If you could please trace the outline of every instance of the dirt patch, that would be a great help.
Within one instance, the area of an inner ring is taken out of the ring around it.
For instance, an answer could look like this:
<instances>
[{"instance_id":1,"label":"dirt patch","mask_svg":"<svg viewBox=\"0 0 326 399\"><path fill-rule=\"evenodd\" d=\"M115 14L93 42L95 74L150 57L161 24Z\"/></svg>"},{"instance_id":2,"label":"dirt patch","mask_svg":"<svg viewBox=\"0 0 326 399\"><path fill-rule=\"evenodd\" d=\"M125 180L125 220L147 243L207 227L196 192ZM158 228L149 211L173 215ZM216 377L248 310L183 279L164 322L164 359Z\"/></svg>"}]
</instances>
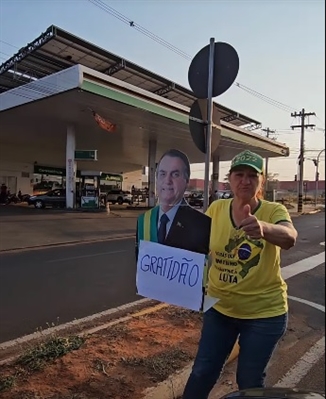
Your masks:
<instances>
[{"instance_id":1,"label":"dirt patch","mask_svg":"<svg viewBox=\"0 0 326 399\"><path fill-rule=\"evenodd\" d=\"M75 325L73 321L64 325L59 324L52 329L53 325L49 326L51 328L45 329L40 328L34 335L36 336L24 343L24 337L18 339L13 342L14 343L6 348L0 348L0 366L5 359L17 357L17 356L35 346L46 341L51 336L68 336L79 335L86 331L108 324L115 320L130 316L145 308L153 307L159 304L159 301L149 300L146 299L146 303L141 300L132 303L125 307L124 305L110 311L107 314L99 313L96 318L82 322L78 321Z\"/></svg>"},{"instance_id":2,"label":"dirt patch","mask_svg":"<svg viewBox=\"0 0 326 399\"><path fill-rule=\"evenodd\" d=\"M136 317L89 336L82 342L72 338L69 344L60 337L52 337L46 348L32 348L13 364L0 367L0 394L3 399L98 399L104 397L108 399L141 399L143 390L164 380L175 371L185 366L194 356L197 348L201 324L201 314L173 307L167 307L157 312ZM36 354L40 355L41 363L35 360Z\"/></svg>"}]
</instances>

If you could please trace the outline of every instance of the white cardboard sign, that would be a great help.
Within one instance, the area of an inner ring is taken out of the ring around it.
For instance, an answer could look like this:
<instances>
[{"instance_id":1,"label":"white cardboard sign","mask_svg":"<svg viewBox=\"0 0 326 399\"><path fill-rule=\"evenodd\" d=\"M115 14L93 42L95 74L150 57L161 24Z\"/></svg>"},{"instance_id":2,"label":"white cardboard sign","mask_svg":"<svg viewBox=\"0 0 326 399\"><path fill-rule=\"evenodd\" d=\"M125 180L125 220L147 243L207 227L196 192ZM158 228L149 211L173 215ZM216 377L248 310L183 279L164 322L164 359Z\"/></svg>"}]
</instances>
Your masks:
<instances>
[{"instance_id":1,"label":"white cardboard sign","mask_svg":"<svg viewBox=\"0 0 326 399\"><path fill-rule=\"evenodd\" d=\"M149 298L197 311L201 310L203 297L203 281L205 262L205 255L152 242L141 240L139 247L136 281L138 294ZM205 297L204 310L205 311L219 300Z\"/></svg>"}]
</instances>

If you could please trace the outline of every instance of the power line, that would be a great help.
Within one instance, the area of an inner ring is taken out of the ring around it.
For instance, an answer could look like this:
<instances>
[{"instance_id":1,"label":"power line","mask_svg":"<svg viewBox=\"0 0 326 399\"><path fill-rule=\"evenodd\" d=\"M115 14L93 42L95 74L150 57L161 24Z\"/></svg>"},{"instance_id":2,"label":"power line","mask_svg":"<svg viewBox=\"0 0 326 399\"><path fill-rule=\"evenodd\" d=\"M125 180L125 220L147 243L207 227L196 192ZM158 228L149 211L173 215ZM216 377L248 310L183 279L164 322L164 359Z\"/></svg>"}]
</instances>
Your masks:
<instances>
[{"instance_id":1,"label":"power line","mask_svg":"<svg viewBox=\"0 0 326 399\"><path fill-rule=\"evenodd\" d=\"M325 132L325 122L323 121L316 115L316 118L321 122L324 127L323 129Z\"/></svg>"},{"instance_id":2,"label":"power line","mask_svg":"<svg viewBox=\"0 0 326 399\"><path fill-rule=\"evenodd\" d=\"M3 40L0 40L0 42L14 48L18 48L18 47L14 45Z\"/></svg>"},{"instance_id":3,"label":"power line","mask_svg":"<svg viewBox=\"0 0 326 399\"><path fill-rule=\"evenodd\" d=\"M237 82L234 84L241 89L254 96L268 103L269 104L274 106L288 113L295 110L296 109L292 107L275 100L261 93Z\"/></svg>"},{"instance_id":4,"label":"power line","mask_svg":"<svg viewBox=\"0 0 326 399\"><path fill-rule=\"evenodd\" d=\"M179 48L170 43L152 32L142 26L105 3L101 0L87 0L91 3L99 8L103 11L109 14L134 29L143 34L152 40L172 51L187 60L191 60L191 56ZM239 83L240 82L235 82L234 85L239 88L251 95L287 113L297 109L293 107L273 99L257 91ZM10 43L3 40L0 40L3 43L14 48L18 48L18 47ZM322 120L317 117L320 121L324 124ZM8 55L2 51L1 53ZM317 128L319 130L325 130Z\"/></svg>"},{"instance_id":5,"label":"power line","mask_svg":"<svg viewBox=\"0 0 326 399\"><path fill-rule=\"evenodd\" d=\"M191 61L191 56L187 54L183 51L150 31L138 24L134 21L116 10L100 0L88 0L93 4L107 13L134 29L158 43L172 51L184 58Z\"/></svg>"},{"instance_id":6,"label":"power line","mask_svg":"<svg viewBox=\"0 0 326 399\"><path fill-rule=\"evenodd\" d=\"M2 51L0 51L1 54L11 57L9 56L11 55Z\"/></svg>"},{"instance_id":7,"label":"power line","mask_svg":"<svg viewBox=\"0 0 326 399\"><path fill-rule=\"evenodd\" d=\"M252 95L266 102L271 105L276 107L288 113L293 108L275 100L274 100L267 96L257 91L237 82L233 84L238 87ZM87 0L95 5L100 6L96 3L103 3L105 6L100 5L101 10L104 7L108 8L110 10L103 10L108 12L112 15L118 17L118 19L125 23L128 21L129 26L131 21L133 22L132 27L137 28L141 28L141 33L144 28L130 20L128 18L117 12L118 16L112 11L116 11L111 7L108 6L99 0ZM160 42L158 39L153 39L157 42L167 47L171 50L181 55L178 48L172 45L167 46L168 42L166 42L163 38ZM18 47L5 41L0 40L3 43L11 46L18 49ZM187 59L191 59L191 57L189 56L181 50L180 50ZM160 38L158 36L153 34L156 38ZM53 61L53 64L56 65L55 61ZM3 54L10 55L2 52ZM34 72L31 69L30 72ZM145 34L151 38L149 35Z\"/></svg>"},{"instance_id":8,"label":"power line","mask_svg":"<svg viewBox=\"0 0 326 399\"><path fill-rule=\"evenodd\" d=\"M120 13L99 0L88 0L92 3L111 15L158 43L164 46L179 55L185 59L190 60L191 56L186 53L175 46L149 31ZM289 110L295 110L295 108L288 105L275 100L257 91L237 82L234 84L239 88L251 95L256 97L277 108L286 112L289 112ZM39 90L42 88L42 84L37 91L42 91L46 94L49 94L50 84L44 84L43 90ZM14 48L19 48L10 43L0 40L1 42ZM9 54L1 51L0 53L9 56ZM318 116L317 118L324 124L324 123ZM325 129L317 128L319 130L325 131ZM305 150L308 151L320 151L316 149L317 150ZM293 152L298 152L297 148L295 151L291 150ZM289 157L286 159L297 159ZM21 95L23 97L29 97ZM231 146L226 146L231 148Z\"/></svg>"},{"instance_id":9,"label":"power line","mask_svg":"<svg viewBox=\"0 0 326 399\"><path fill-rule=\"evenodd\" d=\"M109 6L101 0L87 0L91 3L112 16L141 33L153 40L159 44L167 48L187 60L191 60L193 58L191 56L179 48L168 42L162 38L138 24L133 20L127 17L113 8L114 7ZM289 106L273 99L257 91L239 83L235 81L234 85L248 93L273 106L288 113L292 111L297 110L297 108Z\"/></svg>"},{"instance_id":10,"label":"power line","mask_svg":"<svg viewBox=\"0 0 326 399\"><path fill-rule=\"evenodd\" d=\"M150 31L145 28L105 3L101 0L87 0L91 3L112 16L143 34L154 41L172 51L187 60L191 60L191 56L182 50ZM289 112L297 109L295 108L275 100L257 91L239 83L235 81L234 85L239 88L251 95L285 112ZM15 48L19 48L4 40L0 40L2 43ZM323 124L325 123L317 117ZM8 55L8 54L1 52L2 53Z\"/></svg>"}]
</instances>

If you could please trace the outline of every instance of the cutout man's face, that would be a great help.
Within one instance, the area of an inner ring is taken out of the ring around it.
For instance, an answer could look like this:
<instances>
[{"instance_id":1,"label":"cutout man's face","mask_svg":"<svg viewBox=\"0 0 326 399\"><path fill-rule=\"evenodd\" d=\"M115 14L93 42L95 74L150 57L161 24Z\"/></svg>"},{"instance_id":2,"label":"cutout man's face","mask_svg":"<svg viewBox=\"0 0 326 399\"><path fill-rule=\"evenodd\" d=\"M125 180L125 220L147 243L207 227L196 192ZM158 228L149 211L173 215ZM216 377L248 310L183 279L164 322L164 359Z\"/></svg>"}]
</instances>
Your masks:
<instances>
[{"instance_id":1,"label":"cutout man's face","mask_svg":"<svg viewBox=\"0 0 326 399\"><path fill-rule=\"evenodd\" d=\"M156 186L160 204L172 206L178 203L183 197L188 183L185 171L185 166L183 162L180 158L174 157L167 156L163 157L158 166L157 175Z\"/></svg>"}]
</instances>

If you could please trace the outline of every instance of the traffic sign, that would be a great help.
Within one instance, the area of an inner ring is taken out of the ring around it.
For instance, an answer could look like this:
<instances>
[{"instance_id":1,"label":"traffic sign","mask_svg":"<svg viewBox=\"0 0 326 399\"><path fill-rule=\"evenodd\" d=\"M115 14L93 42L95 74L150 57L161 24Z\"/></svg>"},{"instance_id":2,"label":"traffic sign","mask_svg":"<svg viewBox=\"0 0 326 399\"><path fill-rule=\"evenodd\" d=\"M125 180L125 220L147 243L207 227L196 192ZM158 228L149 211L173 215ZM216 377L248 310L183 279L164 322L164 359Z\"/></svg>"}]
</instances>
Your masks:
<instances>
[{"instance_id":1,"label":"traffic sign","mask_svg":"<svg viewBox=\"0 0 326 399\"><path fill-rule=\"evenodd\" d=\"M235 80L239 70L239 58L237 52L230 44L222 42L215 42L214 57L213 69L212 96L213 98L222 94L228 90ZM198 52L191 62L188 73L188 80L191 88L197 98L204 99L208 98L209 53L210 49L210 45L207 45Z\"/></svg>"},{"instance_id":2,"label":"traffic sign","mask_svg":"<svg viewBox=\"0 0 326 399\"><path fill-rule=\"evenodd\" d=\"M75 160L86 161L97 161L97 150L76 150L75 153Z\"/></svg>"},{"instance_id":3,"label":"traffic sign","mask_svg":"<svg viewBox=\"0 0 326 399\"><path fill-rule=\"evenodd\" d=\"M197 147L202 153L206 154L206 147L207 125L207 101L202 99L197 99L192 105L190 109L189 118L189 127L190 131L193 141ZM220 117L217 106L213 106L212 128L211 145L211 153L214 154L218 147L221 137Z\"/></svg>"}]
</instances>

